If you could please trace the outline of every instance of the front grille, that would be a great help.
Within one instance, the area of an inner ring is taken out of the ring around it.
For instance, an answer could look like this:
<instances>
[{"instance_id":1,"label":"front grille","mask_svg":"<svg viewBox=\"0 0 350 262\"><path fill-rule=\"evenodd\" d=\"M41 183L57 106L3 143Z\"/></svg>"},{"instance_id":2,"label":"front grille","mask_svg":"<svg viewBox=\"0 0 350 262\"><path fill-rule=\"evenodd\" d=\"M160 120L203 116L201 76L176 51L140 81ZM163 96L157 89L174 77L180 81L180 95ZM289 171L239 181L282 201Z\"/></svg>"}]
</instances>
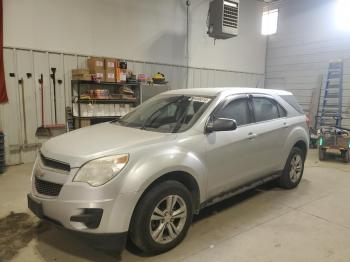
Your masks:
<instances>
[{"instance_id":1,"label":"front grille","mask_svg":"<svg viewBox=\"0 0 350 262\"><path fill-rule=\"evenodd\" d=\"M224 1L224 8L223 25L225 26L233 28L237 28L238 22L238 3L237 3L230 1Z\"/></svg>"},{"instance_id":2,"label":"front grille","mask_svg":"<svg viewBox=\"0 0 350 262\"><path fill-rule=\"evenodd\" d=\"M62 186L61 184L58 184L46 181L36 178L35 179L35 185L37 192L43 195L52 196L58 196L61 190Z\"/></svg>"},{"instance_id":3,"label":"front grille","mask_svg":"<svg viewBox=\"0 0 350 262\"><path fill-rule=\"evenodd\" d=\"M40 154L42 163L46 166L55 169L57 169L65 171L70 171L70 165L67 163L62 162L45 157L43 154Z\"/></svg>"}]
</instances>

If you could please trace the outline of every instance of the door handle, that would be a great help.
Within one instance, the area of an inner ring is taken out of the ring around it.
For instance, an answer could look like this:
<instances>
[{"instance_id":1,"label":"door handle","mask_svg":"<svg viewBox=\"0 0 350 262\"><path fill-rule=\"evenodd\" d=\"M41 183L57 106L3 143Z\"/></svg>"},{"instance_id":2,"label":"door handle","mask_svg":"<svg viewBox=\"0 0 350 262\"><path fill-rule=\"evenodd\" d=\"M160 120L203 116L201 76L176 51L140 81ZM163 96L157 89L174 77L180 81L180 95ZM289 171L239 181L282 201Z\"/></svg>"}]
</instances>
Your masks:
<instances>
[{"instance_id":1,"label":"door handle","mask_svg":"<svg viewBox=\"0 0 350 262\"><path fill-rule=\"evenodd\" d=\"M249 133L248 134L248 139L251 140L255 139L257 136L257 134L251 132Z\"/></svg>"}]
</instances>

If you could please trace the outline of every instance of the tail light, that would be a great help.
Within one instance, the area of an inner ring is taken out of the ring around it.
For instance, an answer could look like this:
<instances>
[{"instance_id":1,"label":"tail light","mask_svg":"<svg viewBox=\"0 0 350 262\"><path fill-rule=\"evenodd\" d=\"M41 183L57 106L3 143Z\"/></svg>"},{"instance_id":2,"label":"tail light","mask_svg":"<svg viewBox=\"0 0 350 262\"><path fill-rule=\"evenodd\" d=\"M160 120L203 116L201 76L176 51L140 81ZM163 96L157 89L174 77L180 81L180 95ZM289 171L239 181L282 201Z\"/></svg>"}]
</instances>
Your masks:
<instances>
[{"instance_id":1,"label":"tail light","mask_svg":"<svg viewBox=\"0 0 350 262\"><path fill-rule=\"evenodd\" d=\"M309 117L307 115L306 118L306 123L309 128L311 123L311 122Z\"/></svg>"}]
</instances>

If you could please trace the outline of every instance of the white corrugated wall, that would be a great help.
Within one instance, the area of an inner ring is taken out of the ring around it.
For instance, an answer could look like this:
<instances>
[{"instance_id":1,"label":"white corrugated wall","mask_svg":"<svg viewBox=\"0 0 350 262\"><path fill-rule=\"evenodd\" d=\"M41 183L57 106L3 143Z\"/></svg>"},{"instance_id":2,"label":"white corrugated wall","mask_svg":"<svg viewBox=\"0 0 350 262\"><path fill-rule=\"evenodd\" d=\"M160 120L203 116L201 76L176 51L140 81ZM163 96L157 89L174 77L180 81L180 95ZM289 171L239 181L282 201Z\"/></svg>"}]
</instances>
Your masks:
<instances>
[{"instance_id":1,"label":"white corrugated wall","mask_svg":"<svg viewBox=\"0 0 350 262\"><path fill-rule=\"evenodd\" d=\"M327 72L329 62L340 59L343 60L344 66L343 101L343 118L342 126L350 128L350 32L345 32L338 30L335 22L336 18L335 8L336 1L322 0L311 0L307 1L299 0L285 0L275 5L271 5L271 9L275 7L279 8L279 13L278 30L277 34L269 37L268 43L265 74L266 74L265 85L266 88L283 89L293 92L306 112L308 112L310 106L312 90L321 86L322 80ZM325 90L321 90L322 96Z\"/></svg>"},{"instance_id":2,"label":"white corrugated wall","mask_svg":"<svg viewBox=\"0 0 350 262\"><path fill-rule=\"evenodd\" d=\"M4 55L6 85L9 98L9 103L0 104L0 128L2 128L5 134L6 164L11 165L34 161L38 147L23 148L24 140L23 118L21 85L17 84L19 79L23 79L26 115L28 144L34 144L43 143L35 135L36 128L41 125L41 115L40 88L38 80L42 73L44 77L44 92L45 124L53 124L54 119L53 96L53 87L50 78L50 68L54 67L57 69L56 76L57 80L62 80L62 84L58 85L56 90L57 98L57 114L59 123L65 123L65 108L71 105L71 69L79 67L86 67L86 60L89 56L76 54L66 54L37 50L19 49L7 47L3 49ZM264 80L263 74L230 71L200 68L189 68L188 88L192 88L230 86L235 86L262 87ZM128 61L128 68L132 69L135 73L146 73L151 75L157 72L164 72L170 84L172 89L185 88L186 78L186 67L175 65L135 61ZM16 77L10 77L10 73L14 73ZM27 73L31 73L31 77L27 78Z\"/></svg>"}]
</instances>

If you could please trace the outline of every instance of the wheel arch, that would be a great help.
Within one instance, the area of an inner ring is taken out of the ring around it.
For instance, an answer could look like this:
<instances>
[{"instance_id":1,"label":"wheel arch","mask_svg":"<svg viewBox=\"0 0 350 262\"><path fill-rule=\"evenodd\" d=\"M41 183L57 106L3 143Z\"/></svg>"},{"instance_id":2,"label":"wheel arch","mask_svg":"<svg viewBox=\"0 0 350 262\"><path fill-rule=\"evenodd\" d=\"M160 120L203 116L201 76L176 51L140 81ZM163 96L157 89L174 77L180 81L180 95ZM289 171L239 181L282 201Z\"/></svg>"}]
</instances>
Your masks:
<instances>
[{"instance_id":1,"label":"wheel arch","mask_svg":"<svg viewBox=\"0 0 350 262\"><path fill-rule=\"evenodd\" d=\"M190 173L183 171L172 171L164 174L160 176L148 185L139 198L136 205L136 207L144 196L148 192L154 187L162 182L171 180L176 181L184 185L189 191L191 193L194 207L194 213L198 213L200 206L200 189L198 184L196 180Z\"/></svg>"},{"instance_id":2,"label":"wheel arch","mask_svg":"<svg viewBox=\"0 0 350 262\"><path fill-rule=\"evenodd\" d=\"M304 154L304 160L305 160L307 155L308 149L308 147L305 141L301 140L298 140L293 146L292 148L296 147L302 150Z\"/></svg>"}]
</instances>

